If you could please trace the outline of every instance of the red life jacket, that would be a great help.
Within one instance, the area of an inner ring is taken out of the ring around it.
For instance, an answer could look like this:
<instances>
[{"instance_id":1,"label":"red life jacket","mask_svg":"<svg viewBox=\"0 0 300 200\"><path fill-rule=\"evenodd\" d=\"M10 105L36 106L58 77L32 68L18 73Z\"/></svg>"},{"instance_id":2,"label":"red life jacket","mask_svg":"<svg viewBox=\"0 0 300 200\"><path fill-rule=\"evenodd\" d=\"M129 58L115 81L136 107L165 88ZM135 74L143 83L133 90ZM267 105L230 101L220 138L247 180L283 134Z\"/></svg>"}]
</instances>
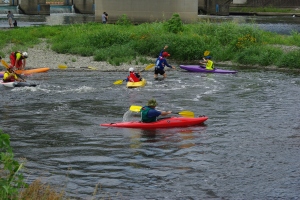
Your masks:
<instances>
[{"instance_id":1,"label":"red life jacket","mask_svg":"<svg viewBox=\"0 0 300 200\"><path fill-rule=\"evenodd\" d=\"M128 77L129 82L139 82L140 80L138 77L137 78L134 72L130 72L130 75Z\"/></svg>"}]
</instances>

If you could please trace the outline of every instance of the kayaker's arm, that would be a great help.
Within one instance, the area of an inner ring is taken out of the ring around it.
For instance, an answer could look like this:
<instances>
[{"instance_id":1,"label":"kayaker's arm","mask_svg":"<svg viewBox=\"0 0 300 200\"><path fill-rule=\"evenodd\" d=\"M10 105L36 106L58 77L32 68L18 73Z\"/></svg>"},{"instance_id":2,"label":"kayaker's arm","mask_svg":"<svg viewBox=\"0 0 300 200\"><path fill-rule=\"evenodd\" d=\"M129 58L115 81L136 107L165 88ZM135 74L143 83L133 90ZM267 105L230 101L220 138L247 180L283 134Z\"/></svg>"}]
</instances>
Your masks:
<instances>
[{"instance_id":1,"label":"kayaker's arm","mask_svg":"<svg viewBox=\"0 0 300 200\"><path fill-rule=\"evenodd\" d=\"M172 111L160 111L162 116L165 116L172 113Z\"/></svg>"}]
</instances>

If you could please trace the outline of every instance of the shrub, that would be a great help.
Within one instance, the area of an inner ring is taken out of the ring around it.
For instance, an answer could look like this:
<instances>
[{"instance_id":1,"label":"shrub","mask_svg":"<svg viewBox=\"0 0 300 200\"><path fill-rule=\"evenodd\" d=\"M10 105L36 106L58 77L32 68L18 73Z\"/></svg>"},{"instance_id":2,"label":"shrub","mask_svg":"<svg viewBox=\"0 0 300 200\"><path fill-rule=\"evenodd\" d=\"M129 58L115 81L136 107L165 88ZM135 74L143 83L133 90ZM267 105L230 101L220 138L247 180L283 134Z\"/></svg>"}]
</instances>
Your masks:
<instances>
[{"instance_id":1,"label":"shrub","mask_svg":"<svg viewBox=\"0 0 300 200\"><path fill-rule=\"evenodd\" d=\"M170 19L165 23L165 27L168 32L174 33L176 34L183 31L184 29L182 21L178 13L174 13L171 19Z\"/></svg>"},{"instance_id":2,"label":"shrub","mask_svg":"<svg viewBox=\"0 0 300 200\"><path fill-rule=\"evenodd\" d=\"M27 184L24 181L24 179L23 174L19 172L23 167L23 163L20 164L19 162L14 159L14 155L12 151L12 149L10 145L10 138L8 134L4 134L0 129L0 149L1 153L0 164L1 168L0 169L0 196L4 199L16 199L18 193L20 188L25 186L26 188Z\"/></svg>"},{"instance_id":3,"label":"shrub","mask_svg":"<svg viewBox=\"0 0 300 200\"><path fill-rule=\"evenodd\" d=\"M117 21L116 23L117 25L128 26L132 25L132 23L126 14L123 14Z\"/></svg>"},{"instance_id":4,"label":"shrub","mask_svg":"<svg viewBox=\"0 0 300 200\"><path fill-rule=\"evenodd\" d=\"M277 65L280 67L282 67L295 68L300 69L300 50L296 50L298 51L294 51L288 52L289 53L283 55Z\"/></svg>"}]
</instances>

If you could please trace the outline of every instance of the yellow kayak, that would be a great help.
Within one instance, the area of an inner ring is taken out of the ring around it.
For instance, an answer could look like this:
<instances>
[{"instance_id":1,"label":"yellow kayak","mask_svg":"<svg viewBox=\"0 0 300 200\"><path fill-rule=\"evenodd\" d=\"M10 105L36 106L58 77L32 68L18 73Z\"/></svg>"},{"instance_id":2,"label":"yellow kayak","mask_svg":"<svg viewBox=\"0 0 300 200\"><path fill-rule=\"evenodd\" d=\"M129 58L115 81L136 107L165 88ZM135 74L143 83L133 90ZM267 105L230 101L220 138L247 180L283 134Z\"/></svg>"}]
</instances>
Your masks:
<instances>
[{"instance_id":1,"label":"yellow kayak","mask_svg":"<svg viewBox=\"0 0 300 200\"><path fill-rule=\"evenodd\" d=\"M127 82L127 88L131 88L144 87L146 85L146 81L143 77L142 81L136 82Z\"/></svg>"}]
</instances>

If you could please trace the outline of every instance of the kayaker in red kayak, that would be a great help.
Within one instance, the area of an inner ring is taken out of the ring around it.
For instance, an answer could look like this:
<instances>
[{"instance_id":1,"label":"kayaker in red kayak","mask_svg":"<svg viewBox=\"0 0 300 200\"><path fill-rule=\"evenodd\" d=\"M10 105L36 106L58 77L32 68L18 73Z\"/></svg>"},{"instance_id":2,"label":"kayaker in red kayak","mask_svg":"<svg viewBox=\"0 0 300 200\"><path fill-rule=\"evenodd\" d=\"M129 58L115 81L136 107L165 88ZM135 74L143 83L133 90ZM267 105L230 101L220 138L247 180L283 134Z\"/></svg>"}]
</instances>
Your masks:
<instances>
[{"instance_id":1,"label":"kayaker in red kayak","mask_svg":"<svg viewBox=\"0 0 300 200\"><path fill-rule=\"evenodd\" d=\"M11 65L12 67L16 67L16 69L24 70L26 65L26 58L28 58L28 53L26 52L15 51L17 52L12 52L10 55L10 59Z\"/></svg>"},{"instance_id":2,"label":"kayaker in red kayak","mask_svg":"<svg viewBox=\"0 0 300 200\"><path fill-rule=\"evenodd\" d=\"M166 78L166 74L164 70L165 65L166 66L169 67L173 69L175 69L175 67L168 64L166 60L166 58L170 56L170 54L164 50L169 47L167 46L166 45L162 51L161 51L159 56L156 61L155 66L156 64L155 68L154 77L156 80L158 76L158 74L163 75L164 78Z\"/></svg>"},{"instance_id":3,"label":"kayaker in red kayak","mask_svg":"<svg viewBox=\"0 0 300 200\"><path fill-rule=\"evenodd\" d=\"M133 67L129 68L129 73L130 73L126 80L126 81L133 82L138 82L142 80L140 73L135 72Z\"/></svg>"},{"instance_id":4,"label":"kayaker in red kayak","mask_svg":"<svg viewBox=\"0 0 300 200\"><path fill-rule=\"evenodd\" d=\"M157 121L157 117L161 115L161 116L165 116L172 113L172 111L159 111L154 108L157 106L157 103L155 99L151 99L150 101L149 99L147 106L142 107L140 111L141 113L141 121L145 123L148 123Z\"/></svg>"},{"instance_id":5,"label":"kayaker in red kayak","mask_svg":"<svg viewBox=\"0 0 300 200\"><path fill-rule=\"evenodd\" d=\"M12 66L6 69L8 70L4 73L3 78L3 82L11 82L18 81L22 81L22 80L18 78L18 76L14 73L13 68Z\"/></svg>"},{"instance_id":6,"label":"kayaker in red kayak","mask_svg":"<svg viewBox=\"0 0 300 200\"><path fill-rule=\"evenodd\" d=\"M214 70L214 64L212 60L211 61L211 56L205 56L207 57L203 58L203 61L198 62L201 64L205 64L206 71L207 70Z\"/></svg>"}]
</instances>

